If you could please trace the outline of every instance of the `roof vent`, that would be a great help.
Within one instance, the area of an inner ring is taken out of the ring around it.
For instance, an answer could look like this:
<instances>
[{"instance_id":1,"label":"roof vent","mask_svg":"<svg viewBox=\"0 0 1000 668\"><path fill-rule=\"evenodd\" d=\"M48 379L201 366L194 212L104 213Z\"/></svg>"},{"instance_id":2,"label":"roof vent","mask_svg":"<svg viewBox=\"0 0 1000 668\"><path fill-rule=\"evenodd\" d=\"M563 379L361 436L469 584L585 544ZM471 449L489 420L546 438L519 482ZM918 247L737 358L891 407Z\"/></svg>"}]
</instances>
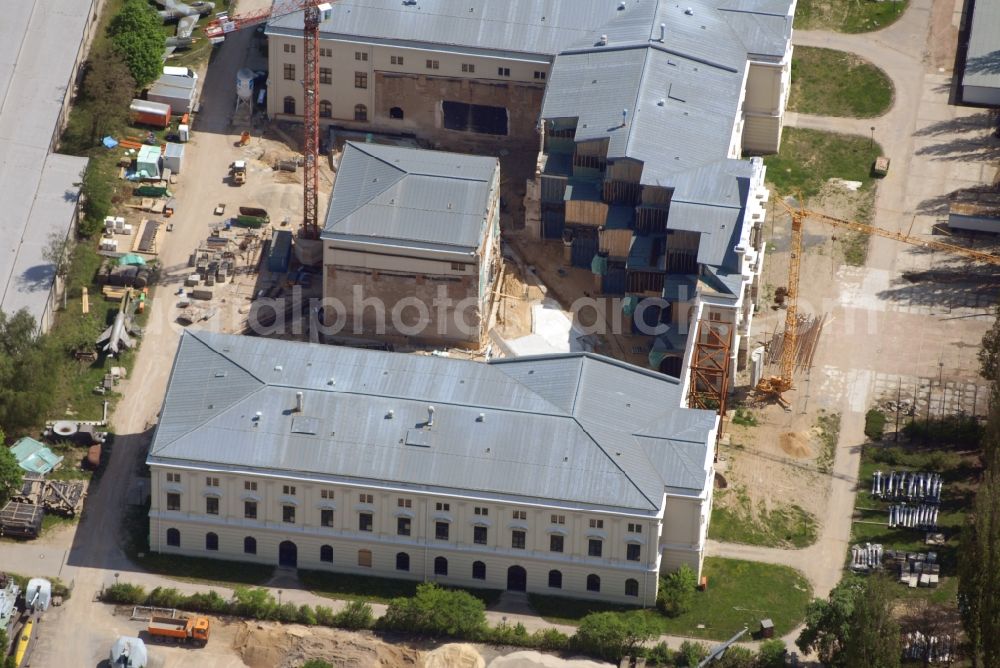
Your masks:
<instances>
[{"instance_id":1,"label":"roof vent","mask_svg":"<svg viewBox=\"0 0 1000 668\"><path fill-rule=\"evenodd\" d=\"M331 377L330 377L327 382L327 385L332 386L333 386L337 383L336 382L335 378Z\"/></svg>"},{"instance_id":2,"label":"roof vent","mask_svg":"<svg viewBox=\"0 0 1000 668\"><path fill-rule=\"evenodd\" d=\"M661 43L666 41L665 40L666 24L661 22L660 27L660 35L659 40Z\"/></svg>"},{"instance_id":3,"label":"roof vent","mask_svg":"<svg viewBox=\"0 0 1000 668\"><path fill-rule=\"evenodd\" d=\"M599 39L598 44L600 46L606 46L608 43L608 38L606 34L602 34Z\"/></svg>"},{"instance_id":4,"label":"roof vent","mask_svg":"<svg viewBox=\"0 0 1000 668\"><path fill-rule=\"evenodd\" d=\"M402 4L405 6L414 6L417 4L417 0L403 0Z\"/></svg>"},{"instance_id":5,"label":"roof vent","mask_svg":"<svg viewBox=\"0 0 1000 668\"><path fill-rule=\"evenodd\" d=\"M394 415L394 410L391 409L387 411L385 415L385 419L393 419Z\"/></svg>"},{"instance_id":6,"label":"roof vent","mask_svg":"<svg viewBox=\"0 0 1000 668\"><path fill-rule=\"evenodd\" d=\"M304 396L303 392L296 392L296 412L302 413L304 409Z\"/></svg>"},{"instance_id":7,"label":"roof vent","mask_svg":"<svg viewBox=\"0 0 1000 668\"><path fill-rule=\"evenodd\" d=\"M625 10L626 7L626 3L623 1L618 3L618 10L620 11Z\"/></svg>"},{"instance_id":8,"label":"roof vent","mask_svg":"<svg viewBox=\"0 0 1000 668\"><path fill-rule=\"evenodd\" d=\"M477 422L484 422L485 420L485 413L479 413L477 420Z\"/></svg>"},{"instance_id":9,"label":"roof vent","mask_svg":"<svg viewBox=\"0 0 1000 668\"><path fill-rule=\"evenodd\" d=\"M694 14L693 10L691 7L687 7L684 11L685 14L690 16Z\"/></svg>"},{"instance_id":10,"label":"roof vent","mask_svg":"<svg viewBox=\"0 0 1000 668\"><path fill-rule=\"evenodd\" d=\"M275 365L274 367L274 371L281 372L283 369L284 368L280 365Z\"/></svg>"},{"instance_id":11,"label":"roof vent","mask_svg":"<svg viewBox=\"0 0 1000 668\"><path fill-rule=\"evenodd\" d=\"M435 409L433 405L427 407L428 419L426 425L428 427L432 427L434 423L434 417Z\"/></svg>"},{"instance_id":12,"label":"roof vent","mask_svg":"<svg viewBox=\"0 0 1000 668\"><path fill-rule=\"evenodd\" d=\"M657 105L661 107L665 106L665 99L662 98L658 100Z\"/></svg>"}]
</instances>

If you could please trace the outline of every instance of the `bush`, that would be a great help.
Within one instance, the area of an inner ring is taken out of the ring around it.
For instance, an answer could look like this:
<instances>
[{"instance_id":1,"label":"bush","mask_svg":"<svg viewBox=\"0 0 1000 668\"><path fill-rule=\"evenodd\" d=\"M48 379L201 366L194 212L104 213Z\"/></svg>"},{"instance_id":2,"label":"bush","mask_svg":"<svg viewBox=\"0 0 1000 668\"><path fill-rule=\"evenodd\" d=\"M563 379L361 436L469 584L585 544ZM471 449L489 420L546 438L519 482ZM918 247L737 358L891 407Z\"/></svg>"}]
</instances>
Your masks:
<instances>
[{"instance_id":1,"label":"bush","mask_svg":"<svg viewBox=\"0 0 1000 668\"><path fill-rule=\"evenodd\" d=\"M79 225L79 233L86 238L99 233L104 227L104 219L111 211L114 190L108 175L101 172L97 160L90 160L84 172L81 187L81 194L83 202L84 221Z\"/></svg>"},{"instance_id":2,"label":"bush","mask_svg":"<svg viewBox=\"0 0 1000 668\"><path fill-rule=\"evenodd\" d=\"M675 660L677 666L682 667L695 667L707 656L708 650L704 644L698 642L684 641L677 652Z\"/></svg>"},{"instance_id":3,"label":"bush","mask_svg":"<svg viewBox=\"0 0 1000 668\"><path fill-rule=\"evenodd\" d=\"M186 597L181 594L177 589L173 588L157 587L150 592L147 598L147 604L155 607L174 608L180 608L182 603L186 602Z\"/></svg>"},{"instance_id":4,"label":"bush","mask_svg":"<svg viewBox=\"0 0 1000 668\"><path fill-rule=\"evenodd\" d=\"M733 645L728 648L720 659L715 660L712 664L713 668L755 668L756 662L756 656L751 650L743 646Z\"/></svg>"},{"instance_id":5,"label":"bush","mask_svg":"<svg viewBox=\"0 0 1000 668\"><path fill-rule=\"evenodd\" d=\"M912 420L904 426L902 431L908 438L916 440L925 440L955 445L978 446L982 436L982 427L975 417L963 415L951 415L942 419L932 418L928 420Z\"/></svg>"},{"instance_id":6,"label":"bush","mask_svg":"<svg viewBox=\"0 0 1000 668\"><path fill-rule=\"evenodd\" d=\"M770 639L762 642L759 646L758 651L757 666L760 668L783 668L785 664L786 647L783 641L779 639Z\"/></svg>"},{"instance_id":7,"label":"bush","mask_svg":"<svg viewBox=\"0 0 1000 668\"><path fill-rule=\"evenodd\" d=\"M570 638L565 634L553 628L542 629L535 631L532 635L531 642L531 646L547 651L563 651L569 646Z\"/></svg>"},{"instance_id":8,"label":"bush","mask_svg":"<svg viewBox=\"0 0 1000 668\"><path fill-rule=\"evenodd\" d=\"M867 437L874 441L878 441L883 437L886 421L886 415L881 410L875 409L870 409L866 414L864 432Z\"/></svg>"},{"instance_id":9,"label":"bush","mask_svg":"<svg viewBox=\"0 0 1000 668\"><path fill-rule=\"evenodd\" d=\"M571 645L578 650L587 654L617 663L624 656L636 653L642 644L657 635L657 630L647 615L637 612L622 613L602 612L589 614L582 619L577 631L571 641Z\"/></svg>"},{"instance_id":10,"label":"bush","mask_svg":"<svg viewBox=\"0 0 1000 668\"><path fill-rule=\"evenodd\" d=\"M512 626L503 620L495 627L488 632L486 640L492 644L497 645L523 647L531 645L532 637L527 631L523 624L519 623Z\"/></svg>"},{"instance_id":11,"label":"bush","mask_svg":"<svg viewBox=\"0 0 1000 668\"><path fill-rule=\"evenodd\" d=\"M298 622L305 625L314 626L318 623L316 614L309 605L301 605L298 611Z\"/></svg>"},{"instance_id":12,"label":"bush","mask_svg":"<svg viewBox=\"0 0 1000 668\"><path fill-rule=\"evenodd\" d=\"M400 631L437 636L445 636L467 639L477 639L483 635L486 625L483 602L470 594L459 590L445 590L432 583L418 584L416 596L409 598L396 598L391 600L386 613L379 621L379 627L387 630Z\"/></svg>"},{"instance_id":13,"label":"bush","mask_svg":"<svg viewBox=\"0 0 1000 668\"><path fill-rule=\"evenodd\" d=\"M677 571L661 579L660 590L657 597L657 606L666 616L675 617L690 610L694 602L694 597L697 586L697 577L694 571L687 565L682 565Z\"/></svg>"},{"instance_id":14,"label":"bush","mask_svg":"<svg viewBox=\"0 0 1000 668\"><path fill-rule=\"evenodd\" d=\"M660 642L646 652L647 665L668 667L673 665L673 659L674 655L672 651L665 642Z\"/></svg>"},{"instance_id":15,"label":"bush","mask_svg":"<svg viewBox=\"0 0 1000 668\"><path fill-rule=\"evenodd\" d=\"M224 614L229 612L231 607L231 603L212 589L206 593L199 592L188 596L177 606L182 609L195 612L201 612L217 614Z\"/></svg>"},{"instance_id":16,"label":"bush","mask_svg":"<svg viewBox=\"0 0 1000 668\"><path fill-rule=\"evenodd\" d=\"M287 602L274 607L274 618L283 623L294 623L299 621L299 608L293 603Z\"/></svg>"},{"instance_id":17,"label":"bush","mask_svg":"<svg viewBox=\"0 0 1000 668\"><path fill-rule=\"evenodd\" d=\"M303 664L302 664L301 668L334 668L331 664L327 662L320 659L312 659Z\"/></svg>"},{"instance_id":18,"label":"bush","mask_svg":"<svg viewBox=\"0 0 1000 668\"><path fill-rule=\"evenodd\" d=\"M370 629L374 623L374 615L370 604L363 601L350 601L343 610L332 618L332 625L341 628L354 630ZM319 612L319 608L317 608L317 618Z\"/></svg>"},{"instance_id":19,"label":"bush","mask_svg":"<svg viewBox=\"0 0 1000 668\"><path fill-rule=\"evenodd\" d=\"M315 612L317 624L323 626L336 626L336 616L331 608L326 606L316 606Z\"/></svg>"},{"instance_id":20,"label":"bush","mask_svg":"<svg viewBox=\"0 0 1000 668\"><path fill-rule=\"evenodd\" d=\"M147 596L143 587L128 583L119 583L110 586L104 589L101 595L101 601L111 603L137 605L141 605L145 603Z\"/></svg>"},{"instance_id":21,"label":"bush","mask_svg":"<svg viewBox=\"0 0 1000 668\"><path fill-rule=\"evenodd\" d=\"M137 86L141 88L153 82L161 72L163 53L165 45L165 36L160 27L162 22L146 0L127 0L120 12L113 17L107 30L116 51L121 54Z\"/></svg>"},{"instance_id":22,"label":"bush","mask_svg":"<svg viewBox=\"0 0 1000 668\"><path fill-rule=\"evenodd\" d=\"M266 589L258 588L237 587L234 591L233 596L234 603L233 608L234 614L241 616L263 620L275 619L277 609L277 605L275 600Z\"/></svg>"}]
</instances>

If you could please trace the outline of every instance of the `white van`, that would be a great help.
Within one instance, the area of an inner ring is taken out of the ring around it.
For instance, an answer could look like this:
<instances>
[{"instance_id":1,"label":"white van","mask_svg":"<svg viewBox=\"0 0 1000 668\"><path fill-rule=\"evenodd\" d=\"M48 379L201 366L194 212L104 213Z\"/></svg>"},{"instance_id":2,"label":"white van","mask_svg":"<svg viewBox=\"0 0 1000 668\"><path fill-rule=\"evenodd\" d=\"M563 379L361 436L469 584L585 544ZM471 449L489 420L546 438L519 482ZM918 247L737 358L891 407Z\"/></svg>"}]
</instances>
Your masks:
<instances>
[{"instance_id":1,"label":"white van","mask_svg":"<svg viewBox=\"0 0 1000 668\"><path fill-rule=\"evenodd\" d=\"M192 69L185 67L163 66L163 75L171 75L192 78L197 80L198 76Z\"/></svg>"}]
</instances>

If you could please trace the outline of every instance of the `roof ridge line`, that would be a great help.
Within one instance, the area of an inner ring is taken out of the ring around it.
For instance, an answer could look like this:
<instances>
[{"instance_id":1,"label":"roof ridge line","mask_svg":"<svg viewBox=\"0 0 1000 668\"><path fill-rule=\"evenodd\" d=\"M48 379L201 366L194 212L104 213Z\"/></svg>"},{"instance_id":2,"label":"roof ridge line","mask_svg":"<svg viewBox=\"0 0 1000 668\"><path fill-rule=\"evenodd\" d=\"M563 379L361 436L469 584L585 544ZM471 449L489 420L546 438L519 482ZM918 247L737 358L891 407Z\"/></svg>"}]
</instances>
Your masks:
<instances>
[{"instance_id":1,"label":"roof ridge line","mask_svg":"<svg viewBox=\"0 0 1000 668\"><path fill-rule=\"evenodd\" d=\"M620 464L614 460L608 452L593 436L580 420L573 414L573 418L580 428L595 445L605 456L622 474L639 494L643 499L644 497L654 510L659 510L658 504L647 496L638 484ZM653 469L662 484L664 482L661 475ZM647 463L651 463L644 450L643 450Z\"/></svg>"},{"instance_id":2,"label":"roof ridge line","mask_svg":"<svg viewBox=\"0 0 1000 668\"><path fill-rule=\"evenodd\" d=\"M388 186L374 195L369 199L361 203L349 212L333 223L333 228L347 218L371 202L374 197L382 194L389 188L398 183L409 173L405 171L381 158L359 147L358 143L352 142L348 142L348 146L354 148L370 158L388 166L401 174L397 179L388 184ZM333 193L331 192L330 208L332 208L333 197ZM346 151L342 155L340 165L343 164L344 155L346 155Z\"/></svg>"}]
</instances>

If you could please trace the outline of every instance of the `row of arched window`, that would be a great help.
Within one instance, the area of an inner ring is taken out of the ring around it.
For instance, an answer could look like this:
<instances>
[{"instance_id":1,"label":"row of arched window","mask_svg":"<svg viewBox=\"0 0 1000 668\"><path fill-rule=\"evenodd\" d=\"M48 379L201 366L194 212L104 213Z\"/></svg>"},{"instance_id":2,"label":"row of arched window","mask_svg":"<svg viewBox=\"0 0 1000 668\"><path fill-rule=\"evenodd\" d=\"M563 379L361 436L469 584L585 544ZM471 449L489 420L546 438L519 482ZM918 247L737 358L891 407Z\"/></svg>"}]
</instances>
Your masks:
<instances>
[{"instance_id":1,"label":"row of arched window","mask_svg":"<svg viewBox=\"0 0 1000 668\"><path fill-rule=\"evenodd\" d=\"M362 104L357 104L354 108L354 121L364 122L368 120L368 109L366 105ZM292 96L286 96L283 101L283 110L285 114L296 115L296 99ZM332 118L332 104L326 100L319 101L319 116L322 118ZM402 120L405 116L401 107L392 107L389 111L389 118Z\"/></svg>"},{"instance_id":2,"label":"row of arched window","mask_svg":"<svg viewBox=\"0 0 1000 668\"><path fill-rule=\"evenodd\" d=\"M433 561L433 573L437 576L449 576L449 560L439 555ZM407 552L398 552L395 557L395 568L399 571L410 572L410 558ZM548 572L548 588L561 589L563 585L563 577L561 571L553 569ZM357 566L372 567L373 563L372 550L362 549L358 551ZM486 580L486 563L477 560L472 563L472 579ZM205 550L210 551L219 551L219 539L217 533L209 532L205 534ZM601 578L595 574L589 574L586 579L586 590L592 592L601 592ZM180 547L180 531L175 528L169 528L166 533L167 546ZM257 542L254 537L246 536L243 542L243 550L245 554L257 555ZM639 585L637 580L630 578L625 581L625 596L639 596ZM320 562L332 563L334 555L332 545L322 545L320 549Z\"/></svg>"}]
</instances>

